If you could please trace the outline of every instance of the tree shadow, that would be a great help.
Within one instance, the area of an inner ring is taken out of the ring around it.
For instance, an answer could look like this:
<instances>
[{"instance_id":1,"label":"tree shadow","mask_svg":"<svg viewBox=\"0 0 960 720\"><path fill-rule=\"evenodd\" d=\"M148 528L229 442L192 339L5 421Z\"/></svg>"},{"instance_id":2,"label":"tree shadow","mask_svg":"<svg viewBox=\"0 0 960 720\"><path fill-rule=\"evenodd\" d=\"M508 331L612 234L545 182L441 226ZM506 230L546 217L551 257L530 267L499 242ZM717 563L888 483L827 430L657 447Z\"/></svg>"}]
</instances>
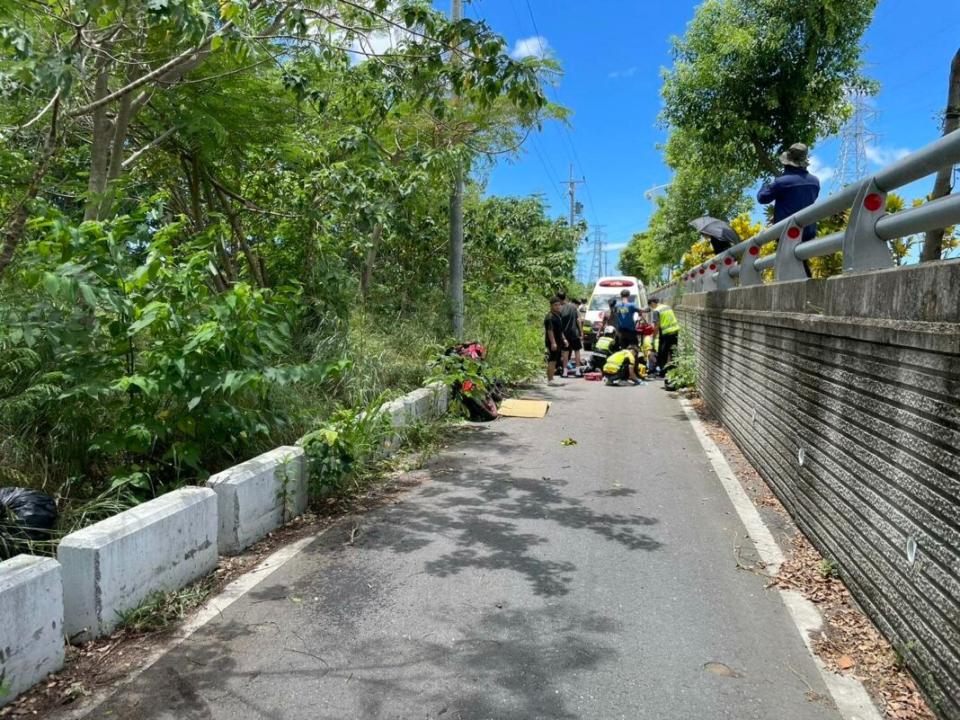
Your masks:
<instances>
[{"instance_id":1,"label":"tree shadow","mask_svg":"<svg viewBox=\"0 0 960 720\"><path fill-rule=\"evenodd\" d=\"M387 550L398 553L414 553L440 542L454 547L438 557L424 562L425 573L447 578L468 569L511 570L525 576L535 595L549 597L567 595L576 565L568 560L544 559L543 547L549 545L548 530L540 523L551 523L563 529L588 532L631 551L654 551L662 544L644 531L658 521L644 514L599 512L589 506L583 497L568 492L569 482L559 478L544 477L508 462L482 462L492 454L507 458L528 455L506 432L485 430L462 437L456 446L457 453L446 453L427 464L432 480L406 501L382 511L353 545L357 549ZM612 488L588 493L591 497L626 498L638 493L632 488Z\"/></svg>"}]
</instances>

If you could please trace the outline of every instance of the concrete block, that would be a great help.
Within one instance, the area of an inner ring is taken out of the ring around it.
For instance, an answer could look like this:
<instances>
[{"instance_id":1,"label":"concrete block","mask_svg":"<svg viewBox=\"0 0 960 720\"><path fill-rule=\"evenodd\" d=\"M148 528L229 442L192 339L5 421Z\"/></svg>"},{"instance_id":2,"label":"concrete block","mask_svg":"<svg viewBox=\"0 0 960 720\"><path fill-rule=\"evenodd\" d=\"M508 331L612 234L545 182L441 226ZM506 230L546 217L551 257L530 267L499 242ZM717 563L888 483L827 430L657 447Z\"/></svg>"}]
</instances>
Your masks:
<instances>
[{"instance_id":1,"label":"concrete block","mask_svg":"<svg viewBox=\"0 0 960 720\"><path fill-rule=\"evenodd\" d=\"M62 577L60 563L50 558L19 555L0 564L0 707L63 666L64 657Z\"/></svg>"},{"instance_id":2,"label":"concrete block","mask_svg":"<svg viewBox=\"0 0 960 720\"><path fill-rule=\"evenodd\" d=\"M210 477L206 485L217 494L218 519L218 551L223 554L236 554L307 509L308 501L308 474L304 450L300 447L282 446Z\"/></svg>"},{"instance_id":3,"label":"concrete block","mask_svg":"<svg viewBox=\"0 0 960 720\"><path fill-rule=\"evenodd\" d=\"M64 592L64 627L69 642L80 642L107 634L119 624L122 613L134 609L153 592L176 590L211 572L217 566L217 494L208 488L189 487L172 492L66 536L58 547L58 559L62 565Z\"/></svg>"},{"instance_id":4,"label":"concrete block","mask_svg":"<svg viewBox=\"0 0 960 720\"><path fill-rule=\"evenodd\" d=\"M450 389L448 385L442 382L438 381L425 386L432 391L434 398L434 404L433 409L434 417L441 417L448 412L450 400Z\"/></svg>"}]
</instances>

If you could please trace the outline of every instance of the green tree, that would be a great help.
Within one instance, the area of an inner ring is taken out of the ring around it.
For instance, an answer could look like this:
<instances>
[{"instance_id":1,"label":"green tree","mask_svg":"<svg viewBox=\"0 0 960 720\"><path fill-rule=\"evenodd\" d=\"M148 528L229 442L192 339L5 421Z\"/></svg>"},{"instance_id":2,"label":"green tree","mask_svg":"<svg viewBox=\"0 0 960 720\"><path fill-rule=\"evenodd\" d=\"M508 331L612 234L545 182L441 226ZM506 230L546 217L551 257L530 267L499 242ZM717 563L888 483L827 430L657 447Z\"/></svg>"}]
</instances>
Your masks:
<instances>
[{"instance_id":1,"label":"green tree","mask_svg":"<svg viewBox=\"0 0 960 720\"><path fill-rule=\"evenodd\" d=\"M664 123L685 133L704 160L718 162L723 171L742 170L754 179L779 172L776 154L795 141L812 145L818 138L837 132L850 111L846 96L852 90L872 92L874 85L861 74L861 38L871 20L877 0L708 0L699 7L683 38L674 39L674 64L663 80Z\"/></svg>"},{"instance_id":2,"label":"green tree","mask_svg":"<svg viewBox=\"0 0 960 720\"><path fill-rule=\"evenodd\" d=\"M664 260L674 264L698 238L688 222L704 213L728 220L751 208L753 200L744 194L756 181L779 173L778 152L795 142L815 143L817 139L835 133L851 111L846 96L851 91L873 92L874 84L861 74L860 40L871 19L877 0L708 0L699 7L684 36L674 40L674 65L664 76L662 124L671 132L664 149L666 162L675 173L650 222L648 233L663 249Z\"/></svg>"}]
</instances>

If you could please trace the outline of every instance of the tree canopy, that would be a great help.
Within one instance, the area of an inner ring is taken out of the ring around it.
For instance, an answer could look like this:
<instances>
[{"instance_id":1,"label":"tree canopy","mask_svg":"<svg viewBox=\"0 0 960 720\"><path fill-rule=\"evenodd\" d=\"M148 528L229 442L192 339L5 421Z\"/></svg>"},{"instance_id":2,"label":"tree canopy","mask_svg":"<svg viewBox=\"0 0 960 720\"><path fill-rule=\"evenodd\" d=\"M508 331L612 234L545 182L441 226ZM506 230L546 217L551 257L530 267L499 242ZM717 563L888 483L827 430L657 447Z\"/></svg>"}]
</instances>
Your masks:
<instances>
[{"instance_id":1,"label":"tree canopy","mask_svg":"<svg viewBox=\"0 0 960 720\"><path fill-rule=\"evenodd\" d=\"M665 72L662 92L664 105L660 122L671 132L664 148L665 160L675 174L651 221L648 233L661 248L663 260L673 265L696 240L696 234L686 223L704 213L729 220L751 206L744 194L756 181L779 172L778 153L795 142L810 144L837 131L849 114L848 92L873 92L874 84L862 74L861 39L871 19L877 0L708 0L700 5L684 36L673 40L674 67Z\"/></svg>"}]
</instances>

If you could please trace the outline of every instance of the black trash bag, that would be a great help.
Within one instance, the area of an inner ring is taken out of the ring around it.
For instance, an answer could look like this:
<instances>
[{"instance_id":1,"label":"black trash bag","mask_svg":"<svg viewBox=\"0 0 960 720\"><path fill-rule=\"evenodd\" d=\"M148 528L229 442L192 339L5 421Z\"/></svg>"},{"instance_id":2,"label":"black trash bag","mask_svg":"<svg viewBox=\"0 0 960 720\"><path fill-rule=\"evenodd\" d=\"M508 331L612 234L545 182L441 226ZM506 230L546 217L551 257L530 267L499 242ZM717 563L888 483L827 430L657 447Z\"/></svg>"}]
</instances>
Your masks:
<instances>
[{"instance_id":1,"label":"black trash bag","mask_svg":"<svg viewBox=\"0 0 960 720\"><path fill-rule=\"evenodd\" d=\"M0 491L0 557L8 557L22 550L27 541L38 541L50 539L57 520L57 507L53 497L34 490L14 487L2 487Z\"/></svg>"}]
</instances>

